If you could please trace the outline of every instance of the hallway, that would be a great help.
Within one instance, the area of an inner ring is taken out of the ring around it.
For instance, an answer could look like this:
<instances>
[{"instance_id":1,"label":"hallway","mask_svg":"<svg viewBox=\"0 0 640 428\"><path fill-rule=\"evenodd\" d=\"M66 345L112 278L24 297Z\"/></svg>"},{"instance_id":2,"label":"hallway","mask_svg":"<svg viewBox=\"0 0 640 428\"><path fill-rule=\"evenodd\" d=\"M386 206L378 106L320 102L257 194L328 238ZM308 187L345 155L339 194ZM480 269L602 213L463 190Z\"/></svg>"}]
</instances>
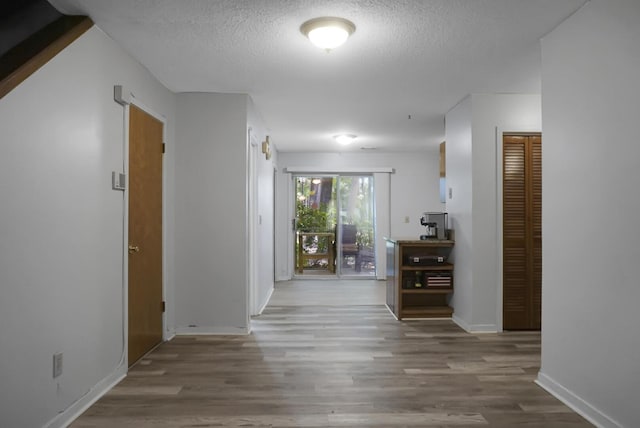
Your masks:
<instances>
[{"instance_id":1,"label":"hallway","mask_svg":"<svg viewBox=\"0 0 640 428\"><path fill-rule=\"evenodd\" d=\"M384 306L366 300L380 298L383 281L292 281L277 284L272 301L263 314L253 319L253 334L246 336L180 336L162 345L131 369L127 378L101 399L74 423L72 427L205 427L224 426L271 427L509 427L525 424L529 427L586 427L590 424L533 383L539 369L540 335L532 332L472 335L463 331L449 320L396 322ZM375 293L363 293L364 287L374 287Z\"/></svg>"},{"instance_id":2,"label":"hallway","mask_svg":"<svg viewBox=\"0 0 640 428\"><path fill-rule=\"evenodd\" d=\"M337 306L360 305L385 305L386 282L375 280L343 280L313 279L301 279L288 281L276 282L273 294L268 306Z\"/></svg>"}]
</instances>

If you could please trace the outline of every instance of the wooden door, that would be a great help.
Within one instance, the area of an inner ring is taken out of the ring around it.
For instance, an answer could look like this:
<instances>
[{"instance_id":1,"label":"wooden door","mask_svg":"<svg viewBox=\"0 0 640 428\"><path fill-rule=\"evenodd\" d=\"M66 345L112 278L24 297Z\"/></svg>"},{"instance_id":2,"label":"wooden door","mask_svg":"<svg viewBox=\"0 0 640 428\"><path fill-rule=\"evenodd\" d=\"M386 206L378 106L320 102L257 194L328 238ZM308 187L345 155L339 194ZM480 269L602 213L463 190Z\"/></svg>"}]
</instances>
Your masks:
<instances>
[{"instance_id":1,"label":"wooden door","mask_svg":"<svg viewBox=\"0 0 640 428\"><path fill-rule=\"evenodd\" d=\"M129 365L133 364L162 340L162 316L164 309L162 283L162 174L163 124L156 119L135 106L130 105L129 145L129 232L128 297L128 357Z\"/></svg>"},{"instance_id":2,"label":"wooden door","mask_svg":"<svg viewBox=\"0 0 640 428\"><path fill-rule=\"evenodd\" d=\"M503 140L503 328L507 330L539 330L541 326L541 285L542 263L542 226L541 222L542 204L542 168L541 135L504 135Z\"/></svg>"}]
</instances>

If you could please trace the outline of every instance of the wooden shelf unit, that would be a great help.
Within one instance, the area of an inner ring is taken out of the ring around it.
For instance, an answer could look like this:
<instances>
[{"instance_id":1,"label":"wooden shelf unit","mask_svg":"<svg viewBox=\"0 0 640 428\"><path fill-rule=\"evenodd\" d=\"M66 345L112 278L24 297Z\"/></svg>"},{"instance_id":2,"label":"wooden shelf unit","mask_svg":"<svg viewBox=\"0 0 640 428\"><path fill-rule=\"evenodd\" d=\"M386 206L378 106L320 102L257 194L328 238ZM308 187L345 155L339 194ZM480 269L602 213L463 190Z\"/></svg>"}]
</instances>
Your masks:
<instances>
[{"instance_id":1,"label":"wooden shelf unit","mask_svg":"<svg viewBox=\"0 0 640 428\"><path fill-rule=\"evenodd\" d=\"M419 265L411 263L414 258L428 256L433 257L442 256L446 258L454 244L453 240L399 240L386 238L387 254L387 285L386 302L388 307L398 319L409 318L448 318L452 316L453 310L448 304L449 295L453 292L453 264L447 262ZM432 281L427 280L432 277Z\"/></svg>"}]
</instances>

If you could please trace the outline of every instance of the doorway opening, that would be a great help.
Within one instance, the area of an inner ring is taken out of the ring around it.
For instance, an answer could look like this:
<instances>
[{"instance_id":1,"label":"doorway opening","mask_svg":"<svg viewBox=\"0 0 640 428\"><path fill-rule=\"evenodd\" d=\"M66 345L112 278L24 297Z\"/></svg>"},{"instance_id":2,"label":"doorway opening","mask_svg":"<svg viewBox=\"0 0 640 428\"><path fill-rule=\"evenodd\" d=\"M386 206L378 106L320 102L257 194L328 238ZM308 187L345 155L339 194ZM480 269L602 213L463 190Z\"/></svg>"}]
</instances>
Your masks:
<instances>
[{"instance_id":1,"label":"doorway opening","mask_svg":"<svg viewBox=\"0 0 640 428\"><path fill-rule=\"evenodd\" d=\"M296 277L322 276L346 278L374 278L376 269L375 245L374 184L372 175L293 175L295 207L294 219L294 264Z\"/></svg>"}]
</instances>

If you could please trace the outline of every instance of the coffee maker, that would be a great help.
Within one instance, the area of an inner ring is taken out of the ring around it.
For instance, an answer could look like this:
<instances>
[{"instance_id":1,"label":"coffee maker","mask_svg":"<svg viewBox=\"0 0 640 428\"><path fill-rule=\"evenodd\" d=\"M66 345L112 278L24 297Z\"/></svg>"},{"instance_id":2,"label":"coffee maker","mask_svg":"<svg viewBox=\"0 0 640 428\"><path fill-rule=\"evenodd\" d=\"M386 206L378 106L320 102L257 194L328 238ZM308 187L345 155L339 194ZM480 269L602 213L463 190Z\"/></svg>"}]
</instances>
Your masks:
<instances>
[{"instance_id":1,"label":"coffee maker","mask_svg":"<svg viewBox=\"0 0 640 428\"><path fill-rule=\"evenodd\" d=\"M425 226L426 228L425 234L421 235L419 239L423 240L434 239L443 240L447 239L447 226L448 214L444 212L424 212L420 220L421 225Z\"/></svg>"}]
</instances>

